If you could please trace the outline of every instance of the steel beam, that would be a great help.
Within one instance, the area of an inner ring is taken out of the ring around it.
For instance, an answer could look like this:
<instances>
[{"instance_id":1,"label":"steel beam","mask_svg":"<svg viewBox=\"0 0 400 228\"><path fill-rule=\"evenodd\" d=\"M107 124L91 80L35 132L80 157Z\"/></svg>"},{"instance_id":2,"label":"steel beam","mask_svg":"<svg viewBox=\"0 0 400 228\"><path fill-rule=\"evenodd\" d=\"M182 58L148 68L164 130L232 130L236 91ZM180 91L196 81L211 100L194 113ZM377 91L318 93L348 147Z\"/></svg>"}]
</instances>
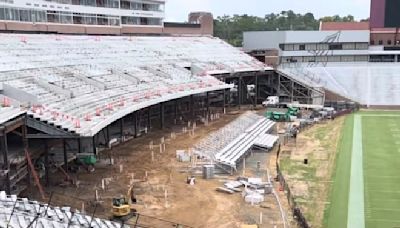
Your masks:
<instances>
[{"instance_id":1,"label":"steel beam","mask_svg":"<svg viewBox=\"0 0 400 228\"><path fill-rule=\"evenodd\" d=\"M50 135L77 135L72 133L71 133L62 129L58 128L54 126L51 126L48 124L39 120L37 120L31 117L28 117L26 123L27 126Z\"/></svg>"},{"instance_id":2,"label":"steel beam","mask_svg":"<svg viewBox=\"0 0 400 228\"><path fill-rule=\"evenodd\" d=\"M26 134L26 139L74 139L79 138L79 136L65 135L56 135L40 134Z\"/></svg>"}]
</instances>

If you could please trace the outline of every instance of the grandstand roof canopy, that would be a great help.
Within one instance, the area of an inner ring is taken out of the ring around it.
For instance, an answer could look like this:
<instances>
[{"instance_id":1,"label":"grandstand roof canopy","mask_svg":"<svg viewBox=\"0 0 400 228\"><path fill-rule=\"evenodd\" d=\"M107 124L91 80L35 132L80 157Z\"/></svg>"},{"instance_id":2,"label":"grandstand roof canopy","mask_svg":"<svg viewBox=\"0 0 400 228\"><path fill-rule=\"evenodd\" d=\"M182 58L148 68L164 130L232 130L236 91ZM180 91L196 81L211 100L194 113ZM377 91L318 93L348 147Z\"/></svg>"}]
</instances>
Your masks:
<instances>
[{"instance_id":1,"label":"grandstand roof canopy","mask_svg":"<svg viewBox=\"0 0 400 228\"><path fill-rule=\"evenodd\" d=\"M93 36L39 35L0 34L0 81L4 95L17 100L23 106L29 107L27 111L29 115L70 132L76 133L82 136L92 136L108 125L122 117L137 110L163 102L195 94L231 88L231 86L223 83L209 75L214 72L225 73L272 70L246 54L219 39L210 37L153 37Z\"/></svg>"},{"instance_id":2,"label":"grandstand roof canopy","mask_svg":"<svg viewBox=\"0 0 400 228\"><path fill-rule=\"evenodd\" d=\"M299 80L314 84L316 86L320 86L330 90L340 95L365 105L374 106L398 106L400 103L400 78L397 73L400 72L400 64L396 63L384 63L353 62L349 63L329 63L325 66L321 64L319 65L311 65L307 63L303 64L299 63L283 67L279 70Z\"/></svg>"}]
</instances>

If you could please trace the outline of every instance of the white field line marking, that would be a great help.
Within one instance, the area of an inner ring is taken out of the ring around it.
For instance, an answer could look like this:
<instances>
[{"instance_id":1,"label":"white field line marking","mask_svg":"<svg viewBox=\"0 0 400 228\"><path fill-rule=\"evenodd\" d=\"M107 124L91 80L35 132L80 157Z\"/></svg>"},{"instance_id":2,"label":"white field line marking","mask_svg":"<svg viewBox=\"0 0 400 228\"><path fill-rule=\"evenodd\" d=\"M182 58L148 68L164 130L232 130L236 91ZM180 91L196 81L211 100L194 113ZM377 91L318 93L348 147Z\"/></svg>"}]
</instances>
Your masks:
<instances>
[{"instance_id":1,"label":"white field line marking","mask_svg":"<svg viewBox=\"0 0 400 228\"><path fill-rule=\"evenodd\" d=\"M398 223L396 222L400 222L400 220L396 219L369 219L370 221L385 222L391 222L392 223L393 222Z\"/></svg>"},{"instance_id":2,"label":"white field line marking","mask_svg":"<svg viewBox=\"0 0 400 228\"><path fill-rule=\"evenodd\" d=\"M348 211L347 228L365 228L365 223L364 200L364 190L363 167L363 160L362 137L362 123L360 115L355 115L354 118L353 141L352 149L351 162L350 184L349 195L348 207Z\"/></svg>"},{"instance_id":3,"label":"white field line marking","mask_svg":"<svg viewBox=\"0 0 400 228\"><path fill-rule=\"evenodd\" d=\"M400 114L358 114L356 115L360 115L364 117L400 117Z\"/></svg>"}]
</instances>

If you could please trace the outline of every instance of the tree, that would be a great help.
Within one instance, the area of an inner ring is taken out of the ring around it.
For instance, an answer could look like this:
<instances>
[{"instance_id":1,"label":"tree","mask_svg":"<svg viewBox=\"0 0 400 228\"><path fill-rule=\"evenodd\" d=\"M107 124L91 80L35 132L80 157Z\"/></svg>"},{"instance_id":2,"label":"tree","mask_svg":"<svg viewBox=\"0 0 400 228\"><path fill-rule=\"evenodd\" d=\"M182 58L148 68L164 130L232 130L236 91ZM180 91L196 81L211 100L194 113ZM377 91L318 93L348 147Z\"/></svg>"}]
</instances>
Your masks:
<instances>
[{"instance_id":1,"label":"tree","mask_svg":"<svg viewBox=\"0 0 400 228\"><path fill-rule=\"evenodd\" d=\"M312 13L298 14L291 10L283 11L278 14L273 13L267 14L263 17L258 17L245 14L241 15L232 15L234 16L225 15L221 17L217 17L214 21L214 35L226 41L235 46L241 46L242 44L244 31L265 31L288 30L318 30L320 21L349 22L354 21L354 16L349 15L342 17L338 15L330 16L316 19Z\"/></svg>"}]
</instances>

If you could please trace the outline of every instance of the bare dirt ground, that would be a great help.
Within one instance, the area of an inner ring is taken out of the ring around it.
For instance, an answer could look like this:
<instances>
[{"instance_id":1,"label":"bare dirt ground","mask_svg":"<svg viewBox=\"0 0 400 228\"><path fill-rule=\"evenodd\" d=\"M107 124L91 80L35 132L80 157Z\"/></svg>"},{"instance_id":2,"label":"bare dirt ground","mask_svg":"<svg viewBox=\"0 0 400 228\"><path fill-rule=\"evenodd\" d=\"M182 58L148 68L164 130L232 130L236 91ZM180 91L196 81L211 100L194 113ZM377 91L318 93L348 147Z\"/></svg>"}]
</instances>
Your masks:
<instances>
[{"instance_id":1,"label":"bare dirt ground","mask_svg":"<svg viewBox=\"0 0 400 228\"><path fill-rule=\"evenodd\" d=\"M330 202L326 202L328 197L330 182L335 163L337 146L340 139L341 130L345 119L341 117L331 121L325 121L309 128L298 135L297 142L291 141L286 145L282 147L282 151L280 159L281 168L289 185L297 203L299 204L308 222L314 227L322 227L325 206ZM304 159L308 159L308 165L304 164Z\"/></svg>"},{"instance_id":2,"label":"bare dirt ground","mask_svg":"<svg viewBox=\"0 0 400 228\"><path fill-rule=\"evenodd\" d=\"M211 132L224 126L239 116L240 112L228 114L206 126L199 125L193 137L188 134L179 133L182 127L176 127L162 131L156 130L141 138L135 139L118 146L102 155L93 173L89 173L83 170L70 175L77 180L78 186L64 185L62 174L56 173L52 174L51 181L52 187L47 187L46 192L54 192L51 205L60 206L68 206L80 210L84 209L86 213L103 218L109 218L111 214L111 199L116 196L125 195L132 181L134 182L134 190L137 196L138 203L135 207L139 213L194 227L238 227L244 223L258 223L260 212L263 212L263 224L259 227L282 227L278 208L272 197L267 197L264 207L246 205L240 193L231 195L216 192L215 189L223 184L222 180L228 178L234 180L235 176L218 177L213 180L204 180L198 176L194 187L185 183L188 175L185 171L189 164L176 161L176 150L186 150L194 145ZM162 136L166 138L166 151L161 154L157 146L154 150L154 162L148 145L152 140L155 145L159 144ZM153 227L171 227L170 224L161 222ZM269 161L267 156L262 162L264 172ZM30 193L33 198L39 199L35 189ZM176 139L170 139L170 132L178 133ZM95 204L95 195L97 189L99 198ZM110 165L110 155L114 160L114 165ZM245 171L251 173L252 165ZM105 182L103 191L102 184L103 178ZM265 173L259 175L265 176Z\"/></svg>"}]
</instances>

